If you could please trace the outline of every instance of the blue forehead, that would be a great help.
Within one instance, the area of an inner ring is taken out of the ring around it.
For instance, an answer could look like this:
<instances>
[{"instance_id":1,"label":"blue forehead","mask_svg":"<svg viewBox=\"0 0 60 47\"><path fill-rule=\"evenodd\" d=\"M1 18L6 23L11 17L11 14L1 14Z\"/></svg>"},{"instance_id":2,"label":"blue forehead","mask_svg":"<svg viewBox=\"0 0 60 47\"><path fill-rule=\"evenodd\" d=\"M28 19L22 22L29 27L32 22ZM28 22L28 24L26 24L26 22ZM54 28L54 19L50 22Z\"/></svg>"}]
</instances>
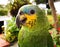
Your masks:
<instances>
[{"instance_id":1,"label":"blue forehead","mask_svg":"<svg viewBox=\"0 0 60 47\"><path fill-rule=\"evenodd\" d=\"M28 13L29 12L31 8L29 8L25 7L23 10L24 13Z\"/></svg>"},{"instance_id":2,"label":"blue forehead","mask_svg":"<svg viewBox=\"0 0 60 47\"><path fill-rule=\"evenodd\" d=\"M34 9L32 10L36 9L32 6L28 6L30 7L27 6L25 7L24 7L19 11L23 11L25 13L29 13L30 11L30 10Z\"/></svg>"}]
</instances>

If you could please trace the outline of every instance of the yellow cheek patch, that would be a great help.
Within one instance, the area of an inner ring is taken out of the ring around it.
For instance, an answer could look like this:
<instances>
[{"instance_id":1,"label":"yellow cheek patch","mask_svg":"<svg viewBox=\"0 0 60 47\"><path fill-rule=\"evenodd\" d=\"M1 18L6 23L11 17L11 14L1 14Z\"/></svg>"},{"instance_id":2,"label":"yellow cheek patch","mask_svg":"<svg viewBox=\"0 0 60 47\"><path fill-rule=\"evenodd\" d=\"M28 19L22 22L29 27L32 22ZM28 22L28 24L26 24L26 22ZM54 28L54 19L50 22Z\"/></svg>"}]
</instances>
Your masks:
<instances>
[{"instance_id":1,"label":"yellow cheek patch","mask_svg":"<svg viewBox=\"0 0 60 47\"><path fill-rule=\"evenodd\" d=\"M32 22L31 23L35 20L36 20L37 17L36 14L32 14L32 15L25 14L25 16L27 19L26 23ZM25 25L31 27L31 24L27 24Z\"/></svg>"},{"instance_id":2,"label":"yellow cheek patch","mask_svg":"<svg viewBox=\"0 0 60 47\"><path fill-rule=\"evenodd\" d=\"M27 21L36 20L37 16L36 18L36 14L32 14L32 15L25 14L25 16L27 19Z\"/></svg>"}]
</instances>

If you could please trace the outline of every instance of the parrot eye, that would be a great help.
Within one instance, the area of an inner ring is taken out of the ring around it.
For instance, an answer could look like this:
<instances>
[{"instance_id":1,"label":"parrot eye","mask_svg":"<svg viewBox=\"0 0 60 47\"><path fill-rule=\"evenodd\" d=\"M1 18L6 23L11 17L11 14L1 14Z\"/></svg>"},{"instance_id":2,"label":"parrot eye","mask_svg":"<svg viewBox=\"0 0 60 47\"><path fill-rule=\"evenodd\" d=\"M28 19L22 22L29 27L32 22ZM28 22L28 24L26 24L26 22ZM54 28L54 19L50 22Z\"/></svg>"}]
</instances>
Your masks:
<instances>
[{"instance_id":1,"label":"parrot eye","mask_svg":"<svg viewBox=\"0 0 60 47\"><path fill-rule=\"evenodd\" d=\"M34 14L35 12L35 10L31 10L30 13L30 14Z\"/></svg>"},{"instance_id":2,"label":"parrot eye","mask_svg":"<svg viewBox=\"0 0 60 47\"><path fill-rule=\"evenodd\" d=\"M21 15L25 14L21 11L20 14Z\"/></svg>"}]
</instances>

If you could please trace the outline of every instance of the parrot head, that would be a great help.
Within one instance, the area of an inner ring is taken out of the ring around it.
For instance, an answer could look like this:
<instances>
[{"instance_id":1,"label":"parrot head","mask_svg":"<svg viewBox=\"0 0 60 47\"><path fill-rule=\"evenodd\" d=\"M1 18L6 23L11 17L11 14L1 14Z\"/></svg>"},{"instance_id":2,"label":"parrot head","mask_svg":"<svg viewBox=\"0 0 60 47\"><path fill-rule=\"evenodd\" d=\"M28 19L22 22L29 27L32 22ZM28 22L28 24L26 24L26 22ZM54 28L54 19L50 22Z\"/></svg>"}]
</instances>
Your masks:
<instances>
[{"instance_id":1,"label":"parrot head","mask_svg":"<svg viewBox=\"0 0 60 47\"><path fill-rule=\"evenodd\" d=\"M23 26L28 26L31 27L37 23L41 22L41 23L46 22L44 21L45 20L44 17L46 16L44 15L45 13L38 6L35 5L25 5L23 6L19 10L16 18L16 24L17 24L18 28L20 27L22 24ZM43 21L43 22L42 21Z\"/></svg>"}]
</instances>

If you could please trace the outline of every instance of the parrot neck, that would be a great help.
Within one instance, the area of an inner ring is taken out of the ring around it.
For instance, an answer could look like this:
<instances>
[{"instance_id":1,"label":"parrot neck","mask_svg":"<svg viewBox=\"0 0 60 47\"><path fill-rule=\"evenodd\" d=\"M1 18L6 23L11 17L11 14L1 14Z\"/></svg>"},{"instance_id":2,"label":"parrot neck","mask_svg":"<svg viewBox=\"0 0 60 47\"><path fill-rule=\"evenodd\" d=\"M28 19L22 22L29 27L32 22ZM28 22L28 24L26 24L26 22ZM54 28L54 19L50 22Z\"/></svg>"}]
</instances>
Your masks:
<instances>
[{"instance_id":1,"label":"parrot neck","mask_svg":"<svg viewBox=\"0 0 60 47\"><path fill-rule=\"evenodd\" d=\"M35 23L31 28L31 29L35 30L35 29L39 30L43 30L43 27L45 29L49 29L49 25L48 21L44 18L38 17Z\"/></svg>"}]
</instances>

